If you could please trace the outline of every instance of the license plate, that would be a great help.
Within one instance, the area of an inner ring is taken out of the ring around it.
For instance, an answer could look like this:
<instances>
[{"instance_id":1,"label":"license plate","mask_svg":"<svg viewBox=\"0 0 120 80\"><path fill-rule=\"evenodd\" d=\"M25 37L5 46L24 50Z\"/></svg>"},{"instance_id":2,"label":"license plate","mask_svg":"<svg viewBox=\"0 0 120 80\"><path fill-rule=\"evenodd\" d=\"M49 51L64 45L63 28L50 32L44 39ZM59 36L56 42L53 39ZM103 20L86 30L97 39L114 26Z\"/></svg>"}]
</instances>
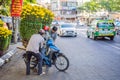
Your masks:
<instances>
[{"instance_id":1,"label":"license plate","mask_svg":"<svg viewBox=\"0 0 120 80\"><path fill-rule=\"evenodd\" d=\"M108 29L103 30L106 31L108 31Z\"/></svg>"},{"instance_id":2,"label":"license plate","mask_svg":"<svg viewBox=\"0 0 120 80\"><path fill-rule=\"evenodd\" d=\"M70 31L66 33L72 34L72 32Z\"/></svg>"},{"instance_id":3,"label":"license plate","mask_svg":"<svg viewBox=\"0 0 120 80\"><path fill-rule=\"evenodd\" d=\"M102 31L99 31L99 33L103 34L107 34L112 33L110 31L106 30Z\"/></svg>"}]
</instances>

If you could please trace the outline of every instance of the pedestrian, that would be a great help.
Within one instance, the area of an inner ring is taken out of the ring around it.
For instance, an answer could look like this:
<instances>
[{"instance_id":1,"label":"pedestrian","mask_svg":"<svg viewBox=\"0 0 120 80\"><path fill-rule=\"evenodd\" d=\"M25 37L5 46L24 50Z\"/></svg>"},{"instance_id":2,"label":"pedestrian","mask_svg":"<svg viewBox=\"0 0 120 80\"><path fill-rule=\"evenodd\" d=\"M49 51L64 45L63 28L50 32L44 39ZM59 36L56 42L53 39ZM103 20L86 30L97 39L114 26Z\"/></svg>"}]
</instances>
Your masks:
<instances>
[{"instance_id":1,"label":"pedestrian","mask_svg":"<svg viewBox=\"0 0 120 80\"><path fill-rule=\"evenodd\" d=\"M37 33L39 34L33 34L30 39L26 48L27 59L28 61L26 65L26 74L29 75L30 73L30 60L32 55L36 57L38 60L38 74L39 76L42 72L42 59L41 55L40 50L43 46L44 42L44 38L42 37L45 33L45 31L43 30L41 30Z\"/></svg>"}]
</instances>

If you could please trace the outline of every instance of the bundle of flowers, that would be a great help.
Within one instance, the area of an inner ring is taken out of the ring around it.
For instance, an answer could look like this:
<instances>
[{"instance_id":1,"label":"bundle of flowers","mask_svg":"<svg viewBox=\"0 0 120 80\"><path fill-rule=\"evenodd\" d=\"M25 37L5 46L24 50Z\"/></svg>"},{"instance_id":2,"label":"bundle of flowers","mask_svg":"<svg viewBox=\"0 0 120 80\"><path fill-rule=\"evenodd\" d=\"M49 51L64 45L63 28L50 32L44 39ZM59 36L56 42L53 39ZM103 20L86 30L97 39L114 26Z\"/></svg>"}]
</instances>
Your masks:
<instances>
[{"instance_id":1,"label":"bundle of flowers","mask_svg":"<svg viewBox=\"0 0 120 80\"><path fill-rule=\"evenodd\" d=\"M3 26L4 23L1 19L0 22L0 26Z\"/></svg>"},{"instance_id":2,"label":"bundle of flowers","mask_svg":"<svg viewBox=\"0 0 120 80\"><path fill-rule=\"evenodd\" d=\"M12 31L7 29L8 28L6 28L2 26L0 26L0 56L3 55L4 51L6 51L8 49L11 39Z\"/></svg>"},{"instance_id":3,"label":"bundle of flowers","mask_svg":"<svg viewBox=\"0 0 120 80\"><path fill-rule=\"evenodd\" d=\"M32 34L36 33L42 28L43 28L44 25L46 25L50 26L51 23L54 18L54 16L53 12L43 7L36 5L26 4L28 5L24 5L22 9L21 18L20 33L21 37L23 41L27 41L28 42Z\"/></svg>"},{"instance_id":4,"label":"bundle of flowers","mask_svg":"<svg viewBox=\"0 0 120 80\"><path fill-rule=\"evenodd\" d=\"M3 37L1 38L5 38L11 35L12 33L12 31L7 29L8 28L0 27L0 38Z\"/></svg>"}]
</instances>

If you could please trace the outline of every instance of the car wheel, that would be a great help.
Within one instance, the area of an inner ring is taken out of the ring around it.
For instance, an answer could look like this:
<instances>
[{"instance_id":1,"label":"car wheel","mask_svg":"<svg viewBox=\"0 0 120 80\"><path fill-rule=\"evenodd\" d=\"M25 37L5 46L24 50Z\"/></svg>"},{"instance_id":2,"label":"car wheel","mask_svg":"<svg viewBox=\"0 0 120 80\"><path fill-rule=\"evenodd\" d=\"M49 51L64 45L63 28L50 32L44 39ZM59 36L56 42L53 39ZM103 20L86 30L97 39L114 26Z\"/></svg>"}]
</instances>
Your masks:
<instances>
[{"instance_id":1,"label":"car wheel","mask_svg":"<svg viewBox=\"0 0 120 80\"><path fill-rule=\"evenodd\" d=\"M77 37L77 35L74 35L74 37Z\"/></svg>"},{"instance_id":2,"label":"car wheel","mask_svg":"<svg viewBox=\"0 0 120 80\"><path fill-rule=\"evenodd\" d=\"M114 38L114 36L110 37L110 40L113 40Z\"/></svg>"},{"instance_id":3,"label":"car wheel","mask_svg":"<svg viewBox=\"0 0 120 80\"><path fill-rule=\"evenodd\" d=\"M87 30L87 38L90 38L90 36Z\"/></svg>"},{"instance_id":4,"label":"car wheel","mask_svg":"<svg viewBox=\"0 0 120 80\"><path fill-rule=\"evenodd\" d=\"M63 37L61 36L63 35L59 34L60 37Z\"/></svg>"},{"instance_id":5,"label":"car wheel","mask_svg":"<svg viewBox=\"0 0 120 80\"><path fill-rule=\"evenodd\" d=\"M119 35L118 32L115 34Z\"/></svg>"},{"instance_id":6,"label":"car wheel","mask_svg":"<svg viewBox=\"0 0 120 80\"><path fill-rule=\"evenodd\" d=\"M120 30L118 30L117 33L117 35L120 35Z\"/></svg>"},{"instance_id":7,"label":"car wheel","mask_svg":"<svg viewBox=\"0 0 120 80\"><path fill-rule=\"evenodd\" d=\"M105 37L102 37L102 39L105 39Z\"/></svg>"},{"instance_id":8,"label":"car wheel","mask_svg":"<svg viewBox=\"0 0 120 80\"><path fill-rule=\"evenodd\" d=\"M97 39L97 37L93 35L95 34L93 32L92 34L92 39L95 40Z\"/></svg>"},{"instance_id":9,"label":"car wheel","mask_svg":"<svg viewBox=\"0 0 120 80\"><path fill-rule=\"evenodd\" d=\"M89 34L88 36L87 34L87 38L90 38Z\"/></svg>"}]
</instances>

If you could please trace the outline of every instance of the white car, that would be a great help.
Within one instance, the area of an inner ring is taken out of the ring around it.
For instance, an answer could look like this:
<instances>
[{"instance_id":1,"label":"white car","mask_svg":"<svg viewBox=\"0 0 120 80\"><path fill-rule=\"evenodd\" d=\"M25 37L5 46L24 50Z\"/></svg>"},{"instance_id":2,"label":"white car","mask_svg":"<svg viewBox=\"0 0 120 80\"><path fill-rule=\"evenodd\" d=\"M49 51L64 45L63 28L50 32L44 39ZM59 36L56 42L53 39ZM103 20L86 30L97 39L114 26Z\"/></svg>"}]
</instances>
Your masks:
<instances>
[{"instance_id":1,"label":"white car","mask_svg":"<svg viewBox=\"0 0 120 80\"><path fill-rule=\"evenodd\" d=\"M57 32L59 36L72 36L76 37L77 36L77 32L75 26L73 24L67 23L63 23L65 24L61 24L58 28Z\"/></svg>"}]
</instances>

